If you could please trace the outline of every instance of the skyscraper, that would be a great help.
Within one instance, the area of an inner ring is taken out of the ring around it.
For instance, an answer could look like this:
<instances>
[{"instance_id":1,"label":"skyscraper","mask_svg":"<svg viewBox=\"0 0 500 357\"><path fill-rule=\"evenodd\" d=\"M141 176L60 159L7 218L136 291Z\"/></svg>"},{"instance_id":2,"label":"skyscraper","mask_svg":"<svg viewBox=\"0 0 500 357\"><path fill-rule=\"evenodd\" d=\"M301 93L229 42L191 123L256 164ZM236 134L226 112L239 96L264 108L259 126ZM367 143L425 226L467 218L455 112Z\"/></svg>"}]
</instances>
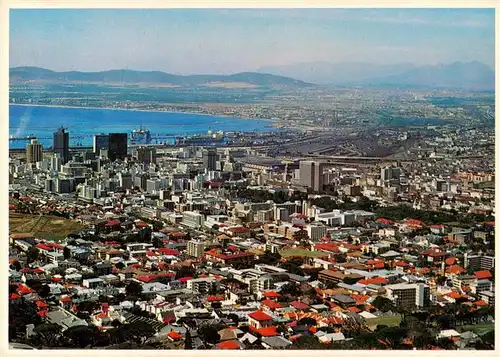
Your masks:
<instances>
[{"instance_id":1,"label":"skyscraper","mask_svg":"<svg viewBox=\"0 0 500 357\"><path fill-rule=\"evenodd\" d=\"M69 161L69 134L66 129L61 126L58 131L54 133L54 137L53 148L54 153L59 154L63 165Z\"/></svg>"},{"instance_id":2,"label":"skyscraper","mask_svg":"<svg viewBox=\"0 0 500 357\"><path fill-rule=\"evenodd\" d=\"M127 143L128 137L126 133L109 133L108 157L112 161L118 160L116 159L124 160L127 155Z\"/></svg>"},{"instance_id":3,"label":"skyscraper","mask_svg":"<svg viewBox=\"0 0 500 357\"><path fill-rule=\"evenodd\" d=\"M209 171L215 171L217 167L217 150L212 148L210 149L204 150L202 155L203 161L203 167Z\"/></svg>"},{"instance_id":4,"label":"skyscraper","mask_svg":"<svg viewBox=\"0 0 500 357\"><path fill-rule=\"evenodd\" d=\"M152 147L139 147L137 150L137 155L138 161L142 163L147 164L155 163L156 161L156 149Z\"/></svg>"},{"instance_id":5,"label":"skyscraper","mask_svg":"<svg viewBox=\"0 0 500 357\"><path fill-rule=\"evenodd\" d=\"M107 134L98 134L94 136L93 145L93 152L97 155L99 155L101 149L105 149L107 150L109 146L109 135Z\"/></svg>"},{"instance_id":6,"label":"skyscraper","mask_svg":"<svg viewBox=\"0 0 500 357\"><path fill-rule=\"evenodd\" d=\"M324 185L323 174L325 164L313 161L301 161L299 167L299 174L300 184L305 187L311 188L313 192L318 192L322 190Z\"/></svg>"},{"instance_id":7,"label":"skyscraper","mask_svg":"<svg viewBox=\"0 0 500 357\"><path fill-rule=\"evenodd\" d=\"M43 159L43 146L41 145L37 139L32 139L30 143L27 145L26 150L26 160L28 164L36 163L42 161Z\"/></svg>"}]
</instances>

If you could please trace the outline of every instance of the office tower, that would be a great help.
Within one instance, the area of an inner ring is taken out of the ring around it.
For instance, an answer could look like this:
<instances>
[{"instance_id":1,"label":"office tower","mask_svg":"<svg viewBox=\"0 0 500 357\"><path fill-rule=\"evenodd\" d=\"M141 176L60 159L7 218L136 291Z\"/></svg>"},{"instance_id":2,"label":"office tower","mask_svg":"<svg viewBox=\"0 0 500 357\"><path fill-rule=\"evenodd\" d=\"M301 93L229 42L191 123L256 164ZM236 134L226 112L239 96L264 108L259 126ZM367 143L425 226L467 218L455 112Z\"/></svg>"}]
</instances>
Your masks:
<instances>
[{"instance_id":1,"label":"office tower","mask_svg":"<svg viewBox=\"0 0 500 357\"><path fill-rule=\"evenodd\" d=\"M127 133L110 133L109 136L108 157L111 161L120 160L124 160L127 155Z\"/></svg>"},{"instance_id":2,"label":"office tower","mask_svg":"<svg viewBox=\"0 0 500 357\"><path fill-rule=\"evenodd\" d=\"M323 171L326 164L313 161L301 161L299 167L299 177L301 185L312 189L312 191L317 192L322 191L324 182L323 175Z\"/></svg>"},{"instance_id":3,"label":"office tower","mask_svg":"<svg viewBox=\"0 0 500 357\"><path fill-rule=\"evenodd\" d=\"M37 139L32 139L30 143L27 145L26 150L26 160L28 164L36 163L42 161L43 159L43 146L41 145Z\"/></svg>"},{"instance_id":4,"label":"office tower","mask_svg":"<svg viewBox=\"0 0 500 357\"><path fill-rule=\"evenodd\" d=\"M101 148L107 150L109 146L109 135L107 134L102 134L102 133L94 136L93 143L93 151L96 155L100 155Z\"/></svg>"},{"instance_id":5,"label":"office tower","mask_svg":"<svg viewBox=\"0 0 500 357\"><path fill-rule=\"evenodd\" d=\"M60 156L60 154L56 153L51 159L51 164L50 162L51 169L52 171L59 172L61 169L62 164L62 160Z\"/></svg>"},{"instance_id":6,"label":"office tower","mask_svg":"<svg viewBox=\"0 0 500 357\"><path fill-rule=\"evenodd\" d=\"M198 258L198 257L202 257L204 254L204 242L203 242L199 240L189 240L187 244L187 254L190 256Z\"/></svg>"},{"instance_id":7,"label":"office tower","mask_svg":"<svg viewBox=\"0 0 500 357\"><path fill-rule=\"evenodd\" d=\"M129 189L133 187L133 181L132 176L130 173L120 172L118 174L119 183L120 187L127 189Z\"/></svg>"},{"instance_id":8,"label":"office tower","mask_svg":"<svg viewBox=\"0 0 500 357\"><path fill-rule=\"evenodd\" d=\"M152 147L139 147L137 150L137 157L139 162L146 164L156 163L156 149Z\"/></svg>"},{"instance_id":9,"label":"office tower","mask_svg":"<svg viewBox=\"0 0 500 357\"><path fill-rule=\"evenodd\" d=\"M409 284L403 283L399 283L401 284L385 285L386 294L389 299L393 300L396 306L401 307L413 308L418 307L425 307L429 306L430 302L430 289L427 285L420 283Z\"/></svg>"},{"instance_id":10,"label":"office tower","mask_svg":"<svg viewBox=\"0 0 500 357\"><path fill-rule=\"evenodd\" d=\"M217 150L215 149L206 149L208 150L204 150L202 155L203 161L203 167L209 171L215 171L217 167Z\"/></svg>"},{"instance_id":11,"label":"office tower","mask_svg":"<svg viewBox=\"0 0 500 357\"><path fill-rule=\"evenodd\" d=\"M60 127L57 132L54 133L54 137L53 148L54 153L59 154L63 165L69 161L69 134L64 127Z\"/></svg>"},{"instance_id":12,"label":"office tower","mask_svg":"<svg viewBox=\"0 0 500 357\"><path fill-rule=\"evenodd\" d=\"M388 166L381 169L381 181L385 181L393 179L399 179L402 173L400 167Z\"/></svg>"}]
</instances>

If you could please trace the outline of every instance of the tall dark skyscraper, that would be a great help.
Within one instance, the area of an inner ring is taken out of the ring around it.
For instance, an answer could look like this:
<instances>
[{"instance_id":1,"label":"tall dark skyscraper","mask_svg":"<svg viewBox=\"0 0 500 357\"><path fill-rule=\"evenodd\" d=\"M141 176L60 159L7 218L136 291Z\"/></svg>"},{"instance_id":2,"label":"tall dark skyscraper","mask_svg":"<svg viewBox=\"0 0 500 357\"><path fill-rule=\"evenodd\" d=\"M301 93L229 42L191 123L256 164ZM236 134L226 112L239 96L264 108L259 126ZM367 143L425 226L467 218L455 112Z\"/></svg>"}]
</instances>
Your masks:
<instances>
[{"instance_id":1,"label":"tall dark skyscraper","mask_svg":"<svg viewBox=\"0 0 500 357\"><path fill-rule=\"evenodd\" d=\"M109 133L109 137L108 158L112 161L119 159L124 160L127 155L127 145L128 135L125 133Z\"/></svg>"},{"instance_id":2,"label":"tall dark skyscraper","mask_svg":"<svg viewBox=\"0 0 500 357\"><path fill-rule=\"evenodd\" d=\"M109 146L109 135L107 134L98 134L94 136L93 146L93 150L96 155L100 155L100 150L103 149L107 150Z\"/></svg>"},{"instance_id":3,"label":"tall dark skyscraper","mask_svg":"<svg viewBox=\"0 0 500 357\"><path fill-rule=\"evenodd\" d=\"M53 148L54 153L59 154L63 165L69 161L69 134L64 127L60 127L57 132L54 133L54 137Z\"/></svg>"},{"instance_id":4,"label":"tall dark skyscraper","mask_svg":"<svg viewBox=\"0 0 500 357\"><path fill-rule=\"evenodd\" d=\"M203 167L208 170L211 171L215 171L217 167L217 151L216 149L210 148L211 149L204 150L202 154L203 162Z\"/></svg>"}]
</instances>

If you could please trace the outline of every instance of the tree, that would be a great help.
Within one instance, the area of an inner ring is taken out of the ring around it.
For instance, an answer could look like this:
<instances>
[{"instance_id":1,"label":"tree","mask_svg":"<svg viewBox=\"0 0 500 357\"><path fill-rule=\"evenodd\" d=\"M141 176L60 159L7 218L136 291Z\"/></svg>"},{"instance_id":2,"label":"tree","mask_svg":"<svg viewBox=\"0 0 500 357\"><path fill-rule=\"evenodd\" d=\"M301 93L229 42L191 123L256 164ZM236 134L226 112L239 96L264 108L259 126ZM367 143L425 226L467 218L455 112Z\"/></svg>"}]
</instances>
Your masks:
<instances>
[{"instance_id":1,"label":"tree","mask_svg":"<svg viewBox=\"0 0 500 357\"><path fill-rule=\"evenodd\" d=\"M391 311L395 308L391 300L382 296L377 296L374 300L372 304L374 307L383 312L386 312Z\"/></svg>"},{"instance_id":2,"label":"tree","mask_svg":"<svg viewBox=\"0 0 500 357\"><path fill-rule=\"evenodd\" d=\"M71 251L67 246L65 247L64 247L63 251L64 259L66 260L70 259L71 255Z\"/></svg>"},{"instance_id":3,"label":"tree","mask_svg":"<svg viewBox=\"0 0 500 357\"><path fill-rule=\"evenodd\" d=\"M20 262L16 260L17 261L14 261L12 265L14 269L14 270L19 271L22 269L22 266Z\"/></svg>"},{"instance_id":4,"label":"tree","mask_svg":"<svg viewBox=\"0 0 500 357\"><path fill-rule=\"evenodd\" d=\"M306 317L304 318L303 318L298 321L298 325L312 326L316 326L317 322L316 319L307 317Z\"/></svg>"},{"instance_id":5,"label":"tree","mask_svg":"<svg viewBox=\"0 0 500 357\"><path fill-rule=\"evenodd\" d=\"M44 323L35 327L34 331L38 336L40 340L40 346L47 347L54 347L58 346L58 341L61 336L61 328L59 325L52 323Z\"/></svg>"},{"instance_id":6,"label":"tree","mask_svg":"<svg viewBox=\"0 0 500 357\"><path fill-rule=\"evenodd\" d=\"M37 325L41 322L41 317L37 314L37 310L34 302L25 300L23 297L21 300L9 301L9 312L8 316L9 322L9 341L13 341L19 336L25 336L26 332L26 325L32 324Z\"/></svg>"},{"instance_id":7,"label":"tree","mask_svg":"<svg viewBox=\"0 0 500 357\"><path fill-rule=\"evenodd\" d=\"M26 253L27 259L28 264L30 264L37 261L39 257L39 251L38 249L34 247L30 247L27 251Z\"/></svg>"},{"instance_id":8,"label":"tree","mask_svg":"<svg viewBox=\"0 0 500 357\"><path fill-rule=\"evenodd\" d=\"M143 289L141 284L137 282L133 281L131 281L126 287L126 294L130 296L136 297L140 297L142 294Z\"/></svg>"},{"instance_id":9,"label":"tree","mask_svg":"<svg viewBox=\"0 0 500 357\"><path fill-rule=\"evenodd\" d=\"M50 295L51 290L49 286L47 284L43 284L37 292L40 297L45 299L46 298Z\"/></svg>"},{"instance_id":10,"label":"tree","mask_svg":"<svg viewBox=\"0 0 500 357\"><path fill-rule=\"evenodd\" d=\"M200 337L204 342L209 343L214 345L218 343L220 340L220 336L216 327L212 325L203 325L198 329L198 333Z\"/></svg>"},{"instance_id":11,"label":"tree","mask_svg":"<svg viewBox=\"0 0 500 357\"><path fill-rule=\"evenodd\" d=\"M151 241L151 244L152 242L154 248L161 248L161 243L160 239L156 236L154 236Z\"/></svg>"},{"instance_id":12,"label":"tree","mask_svg":"<svg viewBox=\"0 0 500 357\"><path fill-rule=\"evenodd\" d=\"M184 348L184 349L189 350L193 349L192 344L192 339L191 334L189 330L190 329L188 329L185 335Z\"/></svg>"},{"instance_id":13,"label":"tree","mask_svg":"<svg viewBox=\"0 0 500 357\"><path fill-rule=\"evenodd\" d=\"M283 285L280 291L281 294L284 294L294 296L298 296L301 294L300 290L296 284L290 282L284 285Z\"/></svg>"},{"instance_id":14,"label":"tree","mask_svg":"<svg viewBox=\"0 0 500 357\"><path fill-rule=\"evenodd\" d=\"M68 342L69 346L79 348L86 348L95 346L100 336L100 332L94 324L89 326L76 326L68 328L64 333L64 336L69 340Z\"/></svg>"}]
</instances>

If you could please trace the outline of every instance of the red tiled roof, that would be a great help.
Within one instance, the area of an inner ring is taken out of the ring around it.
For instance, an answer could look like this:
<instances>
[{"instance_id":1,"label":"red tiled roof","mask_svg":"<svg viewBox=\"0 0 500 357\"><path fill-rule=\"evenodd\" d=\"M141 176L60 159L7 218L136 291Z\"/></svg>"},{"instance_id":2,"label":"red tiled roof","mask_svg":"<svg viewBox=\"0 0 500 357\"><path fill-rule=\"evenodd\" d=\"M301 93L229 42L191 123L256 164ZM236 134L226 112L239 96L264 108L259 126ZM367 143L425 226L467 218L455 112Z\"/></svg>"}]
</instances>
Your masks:
<instances>
[{"instance_id":1,"label":"red tiled roof","mask_svg":"<svg viewBox=\"0 0 500 357\"><path fill-rule=\"evenodd\" d=\"M263 295L268 298L272 297L276 297L276 298L281 296L280 294L274 291L265 291Z\"/></svg>"},{"instance_id":2,"label":"red tiled roof","mask_svg":"<svg viewBox=\"0 0 500 357\"><path fill-rule=\"evenodd\" d=\"M358 308L354 306L350 307L348 307L347 310L351 312L358 313L362 311Z\"/></svg>"},{"instance_id":3,"label":"red tiled roof","mask_svg":"<svg viewBox=\"0 0 500 357\"><path fill-rule=\"evenodd\" d=\"M40 244L35 245L36 248L47 251L52 251L52 248L47 245L43 243L38 243Z\"/></svg>"},{"instance_id":4,"label":"red tiled roof","mask_svg":"<svg viewBox=\"0 0 500 357\"><path fill-rule=\"evenodd\" d=\"M37 300L39 301L36 301L36 305L38 308L42 308L50 306L45 302L41 300Z\"/></svg>"},{"instance_id":5,"label":"red tiled roof","mask_svg":"<svg viewBox=\"0 0 500 357\"><path fill-rule=\"evenodd\" d=\"M277 332L277 326L268 326L270 327L261 328L254 331L264 337L268 337L281 335Z\"/></svg>"},{"instance_id":6,"label":"red tiled roof","mask_svg":"<svg viewBox=\"0 0 500 357\"><path fill-rule=\"evenodd\" d=\"M228 231L235 233L244 233L249 231L249 228L243 227L230 227L232 228L228 228Z\"/></svg>"},{"instance_id":7,"label":"red tiled roof","mask_svg":"<svg viewBox=\"0 0 500 357\"><path fill-rule=\"evenodd\" d=\"M155 250L157 251L163 255L171 255L176 256L180 254L180 252L179 251L175 249L163 248L159 248Z\"/></svg>"},{"instance_id":8,"label":"red tiled roof","mask_svg":"<svg viewBox=\"0 0 500 357\"><path fill-rule=\"evenodd\" d=\"M473 303L477 306L486 306L489 304L487 303L486 302L482 300L479 300Z\"/></svg>"},{"instance_id":9,"label":"red tiled roof","mask_svg":"<svg viewBox=\"0 0 500 357\"><path fill-rule=\"evenodd\" d=\"M49 310L42 310L37 313L40 317L46 317L48 314Z\"/></svg>"},{"instance_id":10,"label":"red tiled roof","mask_svg":"<svg viewBox=\"0 0 500 357\"><path fill-rule=\"evenodd\" d=\"M222 296L212 296L214 295L207 297L207 301L212 302L219 301L223 301L224 299L224 297Z\"/></svg>"},{"instance_id":11,"label":"red tiled roof","mask_svg":"<svg viewBox=\"0 0 500 357\"><path fill-rule=\"evenodd\" d=\"M173 339L181 339L182 337L183 336L179 334L179 333L175 331L172 331L168 333L168 336Z\"/></svg>"},{"instance_id":12,"label":"red tiled roof","mask_svg":"<svg viewBox=\"0 0 500 357\"><path fill-rule=\"evenodd\" d=\"M395 223L391 220L383 218L380 218L375 221L378 223L387 224L391 224Z\"/></svg>"},{"instance_id":13,"label":"red tiled roof","mask_svg":"<svg viewBox=\"0 0 500 357\"><path fill-rule=\"evenodd\" d=\"M226 349L230 350L241 349L240 345L237 342L233 341L225 341L215 345L220 349Z\"/></svg>"},{"instance_id":14,"label":"red tiled roof","mask_svg":"<svg viewBox=\"0 0 500 357\"><path fill-rule=\"evenodd\" d=\"M309 305L306 304L299 301L294 301L290 303L290 305L299 310L304 310L309 309Z\"/></svg>"},{"instance_id":15,"label":"red tiled roof","mask_svg":"<svg viewBox=\"0 0 500 357\"><path fill-rule=\"evenodd\" d=\"M451 265L455 264L456 260L456 258L454 257L448 257L450 258L446 258L445 261L446 265Z\"/></svg>"},{"instance_id":16,"label":"red tiled roof","mask_svg":"<svg viewBox=\"0 0 500 357\"><path fill-rule=\"evenodd\" d=\"M10 300L16 300L21 298L22 297L14 293L13 292L10 296Z\"/></svg>"},{"instance_id":17,"label":"red tiled roof","mask_svg":"<svg viewBox=\"0 0 500 357\"><path fill-rule=\"evenodd\" d=\"M261 304L266 306L272 309L277 309L283 307L279 303L273 300L268 300L268 299L260 302Z\"/></svg>"},{"instance_id":18,"label":"red tiled roof","mask_svg":"<svg viewBox=\"0 0 500 357\"><path fill-rule=\"evenodd\" d=\"M264 312L260 311L258 311L248 314L248 317L258 321L269 321L273 320L273 318Z\"/></svg>"},{"instance_id":19,"label":"red tiled roof","mask_svg":"<svg viewBox=\"0 0 500 357\"><path fill-rule=\"evenodd\" d=\"M493 278L493 277L490 271L486 270L481 270L483 271L478 271L474 273L474 274L478 280L489 279Z\"/></svg>"},{"instance_id":20,"label":"red tiled roof","mask_svg":"<svg viewBox=\"0 0 500 357\"><path fill-rule=\"evenodd\" d=\"M105 226L116 226L121 224L119 220L113 219L115 220L111 220L107 222Z\"/></svg>"},{"instance_id":21,"label":"red tiled roof","mask_svg":"<svg viewBox=\"0 0 500 357\"><path fill-rule=\"evenodd\" d=\"M181 277L183 278L179 278L178 281L182 282L186 282L193 279L193 277Z\"/></svg>"},{"instance_id":22,"label":"red tiled roof","mask_svg":"<svg viewBox=\"0 0 500 357\"><path fill-rule=\"evenodd\" d=\"M467 270L457 265L452 265L446 269L446 273L448 273L458 275L463 273Z\"/></svg>"},{"instance_id":23,"label":"red tiled roof","mask_svg":"<svg viewBox=\"0 0 500 357\"><path fill-rule=\"evenodd\" d=\"M60 302L70 302L72 301L71 297L67 296L66 297L62 297L60 300Z\"/></svg>"}]
</instances>

